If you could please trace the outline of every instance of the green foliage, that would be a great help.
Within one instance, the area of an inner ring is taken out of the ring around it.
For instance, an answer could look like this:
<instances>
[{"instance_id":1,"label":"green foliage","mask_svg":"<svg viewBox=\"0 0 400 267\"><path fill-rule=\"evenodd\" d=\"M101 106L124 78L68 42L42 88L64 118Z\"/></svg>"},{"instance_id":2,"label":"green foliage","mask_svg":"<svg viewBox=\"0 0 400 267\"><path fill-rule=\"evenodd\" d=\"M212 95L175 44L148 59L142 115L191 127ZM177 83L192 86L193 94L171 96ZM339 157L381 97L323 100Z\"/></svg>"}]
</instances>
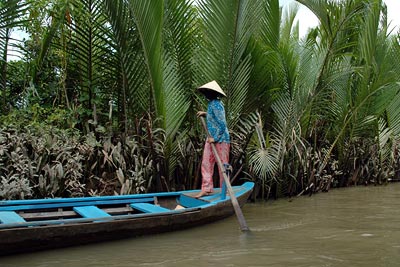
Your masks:
<instances>
[{"instance_id":1,"label":"green foliage","mask_svg":"<svg viewBox=\"0 0 400 267\"><path fill-rule=\"evenodd\" d=\"M0 176L1 180L0 187L0 197L4 199L24 198L32 195L32 188L29 184L29 178L33 171L34 166L31 166L29 158L26 155L22 145L15 137L3 132L0 133Z\"/></svg>"},{"instance_id":2,"label":"green foliage","mask_svg":"<svg viewBox=\"0 0 400 267\"><path fill-rule=\"evenodd\" d=\"M198 187L201 178L199 170L204 135L195 116L198 109L204 109L205 102L196 92L195 87L216 79L227 94L224 102L232 138L231 161L234 171L247 176L261 185L263 197L298 194L309 190L314 191L327 190L331 187L374 182L383 182L400 174L395 170L399 155L400 113L399 83L400 49L398 36L388 35L387 10L382 1L368 0L339 1L297 0L316 15L320 23L304 37L299 37L299 25L295 23L298 4L282 10L278 0L193 1L189 0L142 1L136 0L96 1L78 0L7 1L0 6L1 95L3 112L0 121L2 138L1 159L2 198L11 198L133 193ZM6 43L11 31L22 25L30 37L21 45L22 61L7 62L8 47Z\"/></svg>"},{"instance_id":3,"label":"green foliage","mask_svg":"<svg viewBox=\"0 0 400 267\"><path fill-rule=\"evenodd\" d=\"M54 115L46 114L46 110L37 107L31 111L25 113L25 122L11 124L9 120L16 118L11 113L7 118L3 118L0 135L0 198L14 199L30 197L69 197L89 195L122 194L128 194L159 190L166 186L164 178L159 175L162 171L162 162L165 134L161 129L153 128L151 122L144 118L137 126L142 134L129 136L124 139L113 138L106 136L96 136L92 133L85 135L71 129L64 130L50 125L50 121L58 123ZM29 124L28 117L33 118Z\"/></svg>"},{"instance_id":4,"label":"green foliage","mask_svg":"<svg viewBox=\"0 0 400 267\"><path fill-rule=\"evenodd\" d=\"M10 104L9 96L11 95L11 90L8 85L7 79L8 73L8 57L10 53L9 48L16 49L16 45L11 40L11 34L14 28L22 26L25 20L25 15L29 6L29 4L23 1L13 0L8 1L2 1L0 4L0 85L1 107L0 111L7 112L9 108Z\"/></svg>"}]
</instances>

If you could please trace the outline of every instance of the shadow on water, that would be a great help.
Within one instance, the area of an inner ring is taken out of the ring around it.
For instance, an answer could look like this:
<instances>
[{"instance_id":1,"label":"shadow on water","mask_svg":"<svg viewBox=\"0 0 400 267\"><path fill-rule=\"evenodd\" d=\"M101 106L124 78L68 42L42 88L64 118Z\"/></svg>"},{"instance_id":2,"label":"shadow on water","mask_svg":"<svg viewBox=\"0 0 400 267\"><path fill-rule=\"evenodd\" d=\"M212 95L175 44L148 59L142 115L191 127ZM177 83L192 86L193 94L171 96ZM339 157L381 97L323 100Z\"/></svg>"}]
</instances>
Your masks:
<instances>
[{"instance_id":1,"label":"shadow on water","mask_svg":"<svg viewBox=\"0 0 400 267\"><path fill-rule=\"evenodd\" d=\"M187 230L150 236L69 248L0 258L0 267L69 267L86 266L93 267L112 266L117 267L142 266L285 266L400 266L400 211L398 204L400 197L400 184L392 184L388 186L338 189L308 197L300 197L291 202L286 199L263 203L248 203L243 209L244 215L251 231L241 232L235 216L215 223Z\"/></svg>"}]
</instances>

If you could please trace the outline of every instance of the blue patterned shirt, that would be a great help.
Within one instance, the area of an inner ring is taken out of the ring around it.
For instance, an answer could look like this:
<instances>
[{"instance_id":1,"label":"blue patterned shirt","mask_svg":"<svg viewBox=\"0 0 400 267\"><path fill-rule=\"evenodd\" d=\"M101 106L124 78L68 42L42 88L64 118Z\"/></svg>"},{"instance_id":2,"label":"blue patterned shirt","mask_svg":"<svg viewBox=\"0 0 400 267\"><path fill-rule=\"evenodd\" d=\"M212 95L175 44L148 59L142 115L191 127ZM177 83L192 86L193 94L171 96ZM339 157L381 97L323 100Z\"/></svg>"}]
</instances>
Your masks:
<instances>
[{"instance_id":1,"label":"blue patterned shirt","mask_svg":"<svg viewBox=\"0 0 400 267\"><path fill-rule=\"evenodd\" d=\"M220 99L214 99L208 102L207 114L206 118L208 130L212 138L214 138L215 142L220 143L224 142L225 143L230 143L230 137L229 132L227 126L225 115L225 109Z\"/></svg>"}]
</instances>

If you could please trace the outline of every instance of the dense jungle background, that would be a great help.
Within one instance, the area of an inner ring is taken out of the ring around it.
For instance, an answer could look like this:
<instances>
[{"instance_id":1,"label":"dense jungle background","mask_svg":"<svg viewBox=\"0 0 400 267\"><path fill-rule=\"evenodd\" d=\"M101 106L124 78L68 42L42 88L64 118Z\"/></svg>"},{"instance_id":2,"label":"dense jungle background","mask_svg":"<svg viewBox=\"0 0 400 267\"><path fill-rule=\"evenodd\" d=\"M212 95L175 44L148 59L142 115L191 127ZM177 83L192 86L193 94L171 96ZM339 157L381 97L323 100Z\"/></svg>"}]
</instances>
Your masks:
<instances>
[{"instance_id":1,"label":"dense jungle background","mask_svg":"<svg viewBox=\"0 0 400 267\"><path fill-rule=\"evenodd\" d=\"M196 87L215 79L228 95L224 100L232 142L231 159L233 184L252 179L257 185L255 196L266 199L328 190L333 187L367 184L380 184L399 179L400 133L400 40L398 32L393 32L387 19L387 8L381 0L297 0L298 4L282 10L278 0L232 0L226 1L204 0L1 0L0 5L0 180L0 198L7 199L122 194L199 188L201 179L200 164L205 135L195 113L206 108L205 100L196 91ZM299 36L299 25L294 21L299 4L303 4L319 18L319 26L309 30L305 36ZM24 38L12 39L12 32L24 32Z\"/></svg>"}]
</instances>

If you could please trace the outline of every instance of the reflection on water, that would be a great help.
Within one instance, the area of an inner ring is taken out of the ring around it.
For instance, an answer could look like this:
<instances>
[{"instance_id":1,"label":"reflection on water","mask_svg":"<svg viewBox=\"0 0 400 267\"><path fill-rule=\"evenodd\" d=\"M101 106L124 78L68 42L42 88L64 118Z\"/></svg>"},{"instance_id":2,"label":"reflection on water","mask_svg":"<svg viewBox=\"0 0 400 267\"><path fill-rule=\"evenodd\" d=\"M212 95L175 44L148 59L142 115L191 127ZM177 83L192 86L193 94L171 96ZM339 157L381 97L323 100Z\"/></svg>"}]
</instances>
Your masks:
<instances>
[{"instance_id":1,"label":"reflection on water","mask_svg":"<svg viewBox=\"0 0 400 267\"><path fill-rule=\"evenodd\" d=\"M117 267L140 266L292 266L400 266L400 210L398 204L400 197L400 184L392 184L387 186L338 189L308 197L297 198L291 202L285 199L265 203L247 204L243 210L247 223L252 231L248 233L241 233L235 217L205 226L177 232L77 247L0 258L0 267L72 267L81 266L90 267L113 266Z\"/></svg>"}]
</instances>

